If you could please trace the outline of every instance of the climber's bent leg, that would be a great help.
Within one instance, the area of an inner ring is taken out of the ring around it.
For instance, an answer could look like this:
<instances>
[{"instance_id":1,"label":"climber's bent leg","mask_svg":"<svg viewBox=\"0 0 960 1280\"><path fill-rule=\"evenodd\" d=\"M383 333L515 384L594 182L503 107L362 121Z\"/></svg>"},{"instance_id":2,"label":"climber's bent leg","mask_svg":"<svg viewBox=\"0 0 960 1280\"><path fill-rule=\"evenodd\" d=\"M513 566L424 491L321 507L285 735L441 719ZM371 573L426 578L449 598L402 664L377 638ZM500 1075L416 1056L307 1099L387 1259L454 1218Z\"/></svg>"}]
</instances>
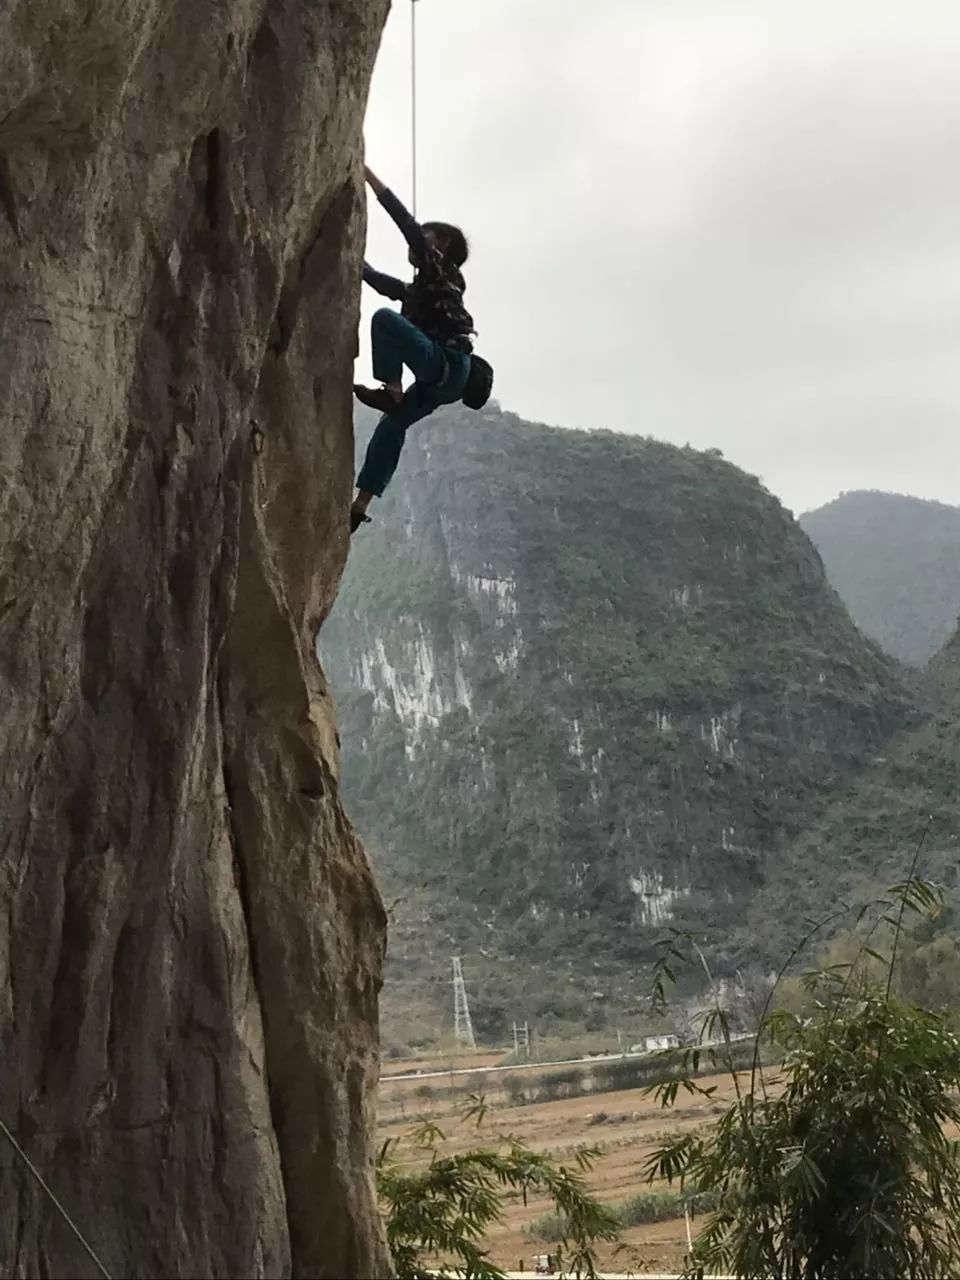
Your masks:
<instances>
[{"instance_id":1,"label":"climber's bent leg","mask_svg":"<svg viewBox=\"0 0 960 1280\"><path fill-rule=\"evenodd\" d=\"M373 315L371 329L374 378L388 386L401 385L403 365L408 367L418 382L426 386L435 385L442 380L446 371L446 358L443 348L400 314L387 308L382 308Z\"/></svg>"},{"instance_id":2,"label":"climber's bent leg","mask_svg":"<svg viewBox=\"0 0 960 1280\"><path fill-rule=\"evenodd\" d=\"M409 426L426 417L441 405L453 403L461 398L470 366L470 356L462 352L446 350L397 313L384 309L375 314L373 322L374 373L385 385L380 392L355 386L355 392L362 403L384 412L369 444L363 466L357 479L358 492L351 507L351 534L367 521L366 511L373 498L382 495L396 469ZM401 391L402 367L410 367L417 380L404 395Z\"/></svg>"},{"instance_id":3,"label":"climber's bent leg","mask_svg":"<svg viewBox=\"0 0 960 1280\"><path fill-rule=\"evenodd\" d=\"M435 399L416 384L407 391L398 406L382 417L375 430L367 449L364 464L357 478L357 487L366 498L361 507L355 502L354 509L365 510L372 496L381 496L394 474L404 444L407 428L427 416L438 406Z\"/></svg>"}]
</instances>

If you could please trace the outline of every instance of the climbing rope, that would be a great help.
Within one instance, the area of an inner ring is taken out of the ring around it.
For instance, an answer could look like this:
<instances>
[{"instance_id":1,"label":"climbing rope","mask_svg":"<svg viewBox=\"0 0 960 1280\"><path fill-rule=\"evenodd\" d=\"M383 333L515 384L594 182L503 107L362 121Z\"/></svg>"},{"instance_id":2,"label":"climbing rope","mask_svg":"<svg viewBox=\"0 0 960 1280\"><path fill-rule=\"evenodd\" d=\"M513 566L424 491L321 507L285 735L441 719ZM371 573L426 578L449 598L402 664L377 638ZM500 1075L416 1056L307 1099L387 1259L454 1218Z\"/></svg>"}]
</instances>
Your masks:
<instances>
[{"instance_id":1,"label":"climbing rope","mask_svg":"<svg viewBox=\"0 0 960 1280\"><path fill-rule=\"evenodd\" d=\"M0 1132L39 1185L93 1263L104 1280L111 1280L110 1274L57 1197L4 1122L0 1119Z\"/></svg>"},{"instance_id":2,"label":"climbing rope","mask_svg":"<svg viewBox=\"0 0 960 1280\"><path fill-rule=\"evenodd\" d=\"M411 57L411 148L412 170L412 212L415 219L417 212L417 90L416 35L416 0L411 0L411 39L410 43Z\"/></svg>"}]
</instances>

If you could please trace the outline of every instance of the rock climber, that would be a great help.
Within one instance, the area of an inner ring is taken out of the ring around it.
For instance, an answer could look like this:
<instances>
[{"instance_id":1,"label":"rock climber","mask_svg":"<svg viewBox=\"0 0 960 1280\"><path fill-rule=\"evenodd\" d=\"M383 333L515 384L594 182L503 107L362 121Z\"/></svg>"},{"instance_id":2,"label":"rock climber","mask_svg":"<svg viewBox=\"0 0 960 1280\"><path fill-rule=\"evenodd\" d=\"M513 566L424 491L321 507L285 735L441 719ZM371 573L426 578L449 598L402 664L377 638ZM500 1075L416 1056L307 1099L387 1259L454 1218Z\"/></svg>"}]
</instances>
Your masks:
<instances>
[{"instance_id":1,"label":"rock climber","mask_svg":"<svg viewBox=\"0 0 960 1280\"><path fill-rule=\"evenodd\" d=\"M394 193L367 166L365 179L408 242L410 263L416 269L412 283L406 284L364 264L363 278L378 294L403 303L399 313L384 307L374 314L371 325L373 374L382 384L379 388L353 387L358 401L383 413L367 448L364 464L357 478L357 493L351 509L351 534L368 521L367 508L373 497L381 495L395 472L408 428L442 406L462 400L479 409L489 396L493 370L480 358L473 355L474 322L464 305L465 282L462 271L470 249L461 229L443 222L418 223ZM404 392L402 382L404 365L414 374L414 383Z\"/></svg>"}]
</instances>

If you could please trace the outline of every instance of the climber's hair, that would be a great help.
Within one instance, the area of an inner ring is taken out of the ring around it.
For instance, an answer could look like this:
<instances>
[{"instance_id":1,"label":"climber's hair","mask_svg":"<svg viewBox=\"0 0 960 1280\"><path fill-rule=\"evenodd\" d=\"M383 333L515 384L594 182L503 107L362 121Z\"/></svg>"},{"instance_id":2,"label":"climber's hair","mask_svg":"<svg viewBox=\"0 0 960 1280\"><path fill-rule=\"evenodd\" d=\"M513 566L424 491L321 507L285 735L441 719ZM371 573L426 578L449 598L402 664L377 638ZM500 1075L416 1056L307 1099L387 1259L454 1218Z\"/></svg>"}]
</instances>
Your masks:
<instances>
[{"instance_id":1,"label":"climber's hair","mask_svg":"<svg viewBox=\"0 0 960 1280\"><path fill-rule=\"evenodd\" d=\"M462 267L467 261L469 254L469 244L462 230L452 224L436 221L423 223L423 230L432 232L444 242L444 254L452 260L458 267Z\"/></svg>"}]
</instances>

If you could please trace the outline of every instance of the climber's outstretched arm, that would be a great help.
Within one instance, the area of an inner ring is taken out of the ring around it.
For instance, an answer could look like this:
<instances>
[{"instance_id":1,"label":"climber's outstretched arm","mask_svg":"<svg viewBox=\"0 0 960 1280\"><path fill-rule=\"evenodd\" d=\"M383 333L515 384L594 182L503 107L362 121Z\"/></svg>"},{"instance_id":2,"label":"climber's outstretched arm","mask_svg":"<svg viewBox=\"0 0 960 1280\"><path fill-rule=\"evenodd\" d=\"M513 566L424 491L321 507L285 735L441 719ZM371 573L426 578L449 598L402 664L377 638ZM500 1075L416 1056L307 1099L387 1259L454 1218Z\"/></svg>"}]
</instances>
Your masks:
<instances>
[{"instance_id":1,"label":"climber's outstretched arm","mask_svg":"<svg viewBox=\"0 0 960 1280\"><path fill-rule=\"evenodd\" d=\"M405 299L408 286L402 281L378 271L364 262L363 273L363 280L379 294L392 300L401 301Z\"/></svg>"},{"instance_id":2,"label":"climber's outstretched arm","mask_svg":"<svg viewBox=\"0 0 960 1280\"><path fill-rule=\"evenodd\" d=\"M401 231L410 246L413 264L418 267L425 265L428 255L424 233L420 225L413 217L398 198L373 172L370 168L365 167L366 179L381 204Z\"/></svg>"}]
</instances>

